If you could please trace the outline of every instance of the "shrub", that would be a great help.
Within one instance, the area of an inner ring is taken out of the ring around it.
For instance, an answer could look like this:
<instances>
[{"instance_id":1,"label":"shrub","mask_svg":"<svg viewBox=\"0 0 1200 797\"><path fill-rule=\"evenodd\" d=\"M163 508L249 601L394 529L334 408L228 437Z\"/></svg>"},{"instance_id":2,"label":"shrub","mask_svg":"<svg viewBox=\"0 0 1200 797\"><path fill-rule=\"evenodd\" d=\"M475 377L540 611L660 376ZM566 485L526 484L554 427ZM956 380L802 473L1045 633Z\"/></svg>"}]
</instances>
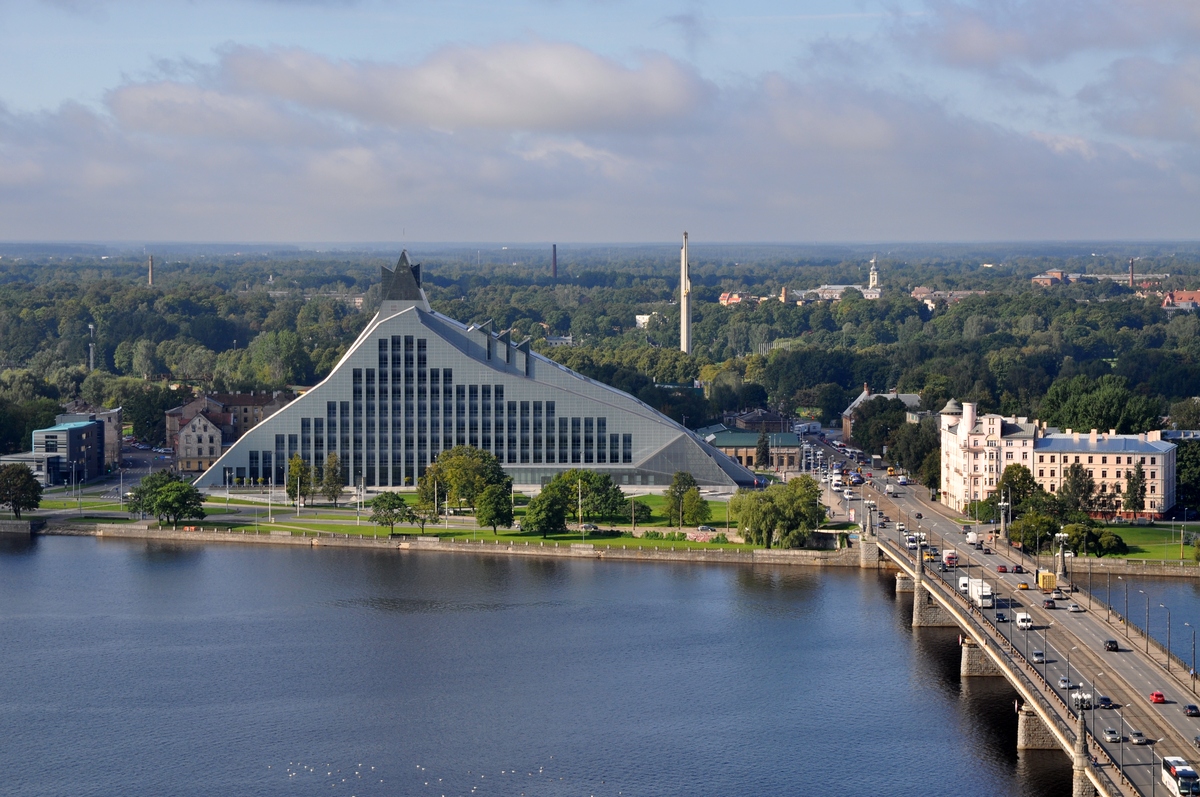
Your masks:
<instances>
[{"instance_id":1,"label":"shrub","mask_svg":"<svg viewBox=\"0 0 1200 797\"><path fill-rule=\"evenodd\" d=\"M664 538L662 532L651 530L643 533L642 538L645 539L649 539L660 540Z\"/></svg>"},{"instance_id":2,"label":"shrub","mask_svg":"<svg viewBox=\"0 0 1200 797\"><path fill-rule=\"evenodd\" d=\"M723 544L728 544L729 540L724 532L714 535L709 542Z\"/></svg>"}]
</instances>

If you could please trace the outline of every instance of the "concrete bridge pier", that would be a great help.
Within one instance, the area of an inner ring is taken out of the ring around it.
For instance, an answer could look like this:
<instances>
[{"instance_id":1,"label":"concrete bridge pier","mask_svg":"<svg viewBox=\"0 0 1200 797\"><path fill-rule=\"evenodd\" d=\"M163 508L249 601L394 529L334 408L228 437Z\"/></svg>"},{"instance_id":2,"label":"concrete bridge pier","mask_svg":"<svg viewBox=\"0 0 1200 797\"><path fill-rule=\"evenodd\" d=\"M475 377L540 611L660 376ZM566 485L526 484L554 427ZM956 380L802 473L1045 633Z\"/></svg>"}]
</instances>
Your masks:
<instances>
[{"instance_id":1,"label":"concrete bridge pier","mask_svg":"<svg viewBox=\"0 0 1200 797\"><path fill-rule=\"evenodd\" d=\"M902 593L911 593L914 589L914 582L912 577L901 571L896 574L896 585L895 590L897 594Z\"/></svg>"},{"instance_id":2,"label":"concrete bridge pier","mask_svg":"<svg viewBox=\"0 0 1200 797\"><path fill-rule=\"evenodd\" d=\"M1018 711L1017 749L1022 750L1030 749L1043 750L1062 750L1057 739L1034 710L1022 704Z\"/></svg>"},{"instance_id":3,"label":"concrete bridge pier","mask_svg":"<svg viewBox=\"0 0 1200 797\"><path fill-rule=\"evenodd\" d=\"M960 677L968 677L1003 676L1003 672L979 645L973 639L963 636L960 643L962 653L960 667Z\"/></svg>"},{"instance_id":4,"label":"concrete bridge pier","mask_svg":"<svg viewBox=\"0 0 1200 797\"><path fill-rule=\"evenodd\" d=\"M923 564L919 561L915 565L913 616L912 627L957 627L958 623L949 612L936 602L924 581L923 572Z\"/></svg>"},{"instance_id":5,"label":"concrete bridge pier","mask_svg":"<svg viewBox=\"0 0 1200 797\"><path fill-rule=\"evenodd\" d=\"M878 540L871 532L865 530L859 534L859 566L863 569L879 569L882 563L879 549Z\"/></svg>"}]
</instances>

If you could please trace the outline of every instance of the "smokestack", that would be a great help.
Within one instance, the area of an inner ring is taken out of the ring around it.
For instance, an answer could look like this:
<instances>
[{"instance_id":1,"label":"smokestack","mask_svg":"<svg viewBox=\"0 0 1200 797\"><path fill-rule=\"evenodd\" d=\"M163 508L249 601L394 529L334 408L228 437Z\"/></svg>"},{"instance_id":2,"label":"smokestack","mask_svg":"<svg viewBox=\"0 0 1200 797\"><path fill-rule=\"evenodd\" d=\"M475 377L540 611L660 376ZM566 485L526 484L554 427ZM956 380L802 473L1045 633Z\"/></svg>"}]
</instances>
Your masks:
<instances>
[{"instance_id":1,"label":"smokestack","mask_svg":"<svg viewBox=\"0 0 1200 797\"><path fill-rule=\"evenodd\" d=\"M681 274L680 297L681 324L680 331L680 347L682 352L690 354L691 350L690 283L688 264L688 235L686 230L683 234L683 243L681 251Z\"/></svg>"},{"instance_id":2,"label":"smokestack","mask_svg":"<svg viewBox=\"0 0 1200 797\"><path fill-rule=\"evenodd\" d=\"M1130 258L1129 263L1129 286L1131 289L1134 288L1134 258Z\"/></svg>"},{"instance_id":3,"label":"smokestack","mask_svg":"<svg viewBox=\"0 0 1200 797\"><path fill-rule=\"evenodd\" d=\"M150 254L148 262L148 285L151 286L153 285L153 267L154 263L152 254L151 256Z\"/></svg>"},{"instance_id":4,"label":"smokestack","mask_svg":"<svg viewBox=\"0 0 1200 797\"><path fill-rule=\"evenodd\" d=\"M557 281L557 249L556 244L552 244L552 279Z\"/></svg>"}]
</instances>

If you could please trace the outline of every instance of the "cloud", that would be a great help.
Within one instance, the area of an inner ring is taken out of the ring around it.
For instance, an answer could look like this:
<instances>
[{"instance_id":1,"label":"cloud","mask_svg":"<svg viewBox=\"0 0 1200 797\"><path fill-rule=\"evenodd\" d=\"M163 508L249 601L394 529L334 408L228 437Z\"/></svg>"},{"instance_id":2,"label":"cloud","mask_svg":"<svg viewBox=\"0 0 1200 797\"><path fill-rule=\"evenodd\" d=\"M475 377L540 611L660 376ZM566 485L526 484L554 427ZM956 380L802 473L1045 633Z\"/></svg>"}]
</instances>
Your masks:
<instances>
[{"instance_id":1,"label":"cloud","mask_svg":"<svg viewBox=\"0 0 1200 797\"><path fill-rule=\"evenodd\" d=\"M1142 135L1176 135L1174 147L1149 157L1130 143L1114 144L1080 130L1017 130L952 111L946 103L910 90L870 88L837 73L769 74L717 90L671 60L650 53L628 67L573 46L531 42L479 48L448 48L413 67L332 61L298 50L230 49L211 67L119 86L107 95L105 111L69 104L50 114L12 114L0 109L0 238L298 241L393 240L402 226L416 239L453 241L499 239L603 241L664 240L685 227L710 240L938 240L1193 237L1200 167L1185 116L1165 116ZM1163 91L1138 99L1144 112L1192 101L1196 64L1137 61L1111 72L1091 90L1096 114L1158 84ZM656 114L649 122L636 114L646 107ZM578 74L558 75L578 63Z\"/></svg>"},{"instance_id":2,"label":"cloud","mask_svg":"<svg viewBox=\"0 0 1200 797\"><path fill-rule=\"evenodd\" d=\"M1097 115L1108 129L1131 136L1194 144L1200 139L1200 56L1186 56L1170 63L1147 57L1132 57L1118 60L1109 69L1104 79L1085 88L1081 93L1081 99L1095 109Z\"/></svg>"},{"instance_id":3,"label":"cloud","mask_svg":"<svg viewBox=\"0 0 1200 797\"><path fill-rule=\"evenodd\" d=\"M468 129L496 129L526 131L642 130L671 123L696 111L710 90L694 72L662 54L645 54L630 68L574 44L534 41L497 44L490 47L445 47L417 66L331 60L304 50L231 49L221 63L221 78L234 90L282 99L312 111L336 113L361 123L400 129L421 126L453 131Z\"/></svg>"},{"instance_id":4,"label":"cloud","mask_svg":"<svg viewBox=\"0 0 1200 797\"><path fill-rule=\"evenodd\" d=\"M1039 65L1058 63L1082 51L1126 51L1130 49L1168 44L1193 44L1200 40L1200 5L1190 0L1058 0L1049 3L1038 0L967 0L929 0L927 15L896 18L895 35L908 51L955 67L986 70L1013 63Z\"/></svg>"}]
</instances>

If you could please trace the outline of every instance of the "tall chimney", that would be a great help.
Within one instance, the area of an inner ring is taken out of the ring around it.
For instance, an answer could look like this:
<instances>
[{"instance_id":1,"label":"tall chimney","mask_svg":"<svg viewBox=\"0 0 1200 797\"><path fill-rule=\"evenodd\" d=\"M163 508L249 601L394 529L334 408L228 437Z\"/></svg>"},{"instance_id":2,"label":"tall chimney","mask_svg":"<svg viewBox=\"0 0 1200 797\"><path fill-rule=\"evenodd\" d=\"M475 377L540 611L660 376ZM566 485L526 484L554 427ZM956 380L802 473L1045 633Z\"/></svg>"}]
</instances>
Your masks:
<instances>
[{"instance_id":1,"label":"tall chimney","mask_svg":"<svg viewBox=\"0 0 1200 797\"><path fill-rule=\"evenodd\" d=\"M556 244L552 244L552 279L557 281L557 248Z\"/></svg>"},{"instance_id":2,"label":"tall chimney","mask_svg":"<svg viewBox=\"0 0 1200 797\"><path fill-rule=\"evenodd\" d=\"M690 354L691 350L691 342L690 291L690 282L688 266L688 235L686 230L683 234L683 243L681 251L681 273L680 296L681 325L680 332L680 347L682 352Z\"/></svg>"},{"instance_id":3,"label":"tall chimney","mask_svg":"<svg viewBox=\"0 0 1200 797\"><path fill-rule=\"evenodd\" d=\"M1132 289L1134 286L1134 258L1130 258L1129 263L1129 287Z\"/></svg>"},{"instance_id":4,"label":"tall chimney","mask_svg":"<svg viewBox=\"0 0 1200 797\"><path fill-rule=\"evenodd\" d=\"M148 262L148 285L151 286L153 285L153 267L154 263L152 254L151 256L150 254Z\"/></svg>"}]
</instances>

